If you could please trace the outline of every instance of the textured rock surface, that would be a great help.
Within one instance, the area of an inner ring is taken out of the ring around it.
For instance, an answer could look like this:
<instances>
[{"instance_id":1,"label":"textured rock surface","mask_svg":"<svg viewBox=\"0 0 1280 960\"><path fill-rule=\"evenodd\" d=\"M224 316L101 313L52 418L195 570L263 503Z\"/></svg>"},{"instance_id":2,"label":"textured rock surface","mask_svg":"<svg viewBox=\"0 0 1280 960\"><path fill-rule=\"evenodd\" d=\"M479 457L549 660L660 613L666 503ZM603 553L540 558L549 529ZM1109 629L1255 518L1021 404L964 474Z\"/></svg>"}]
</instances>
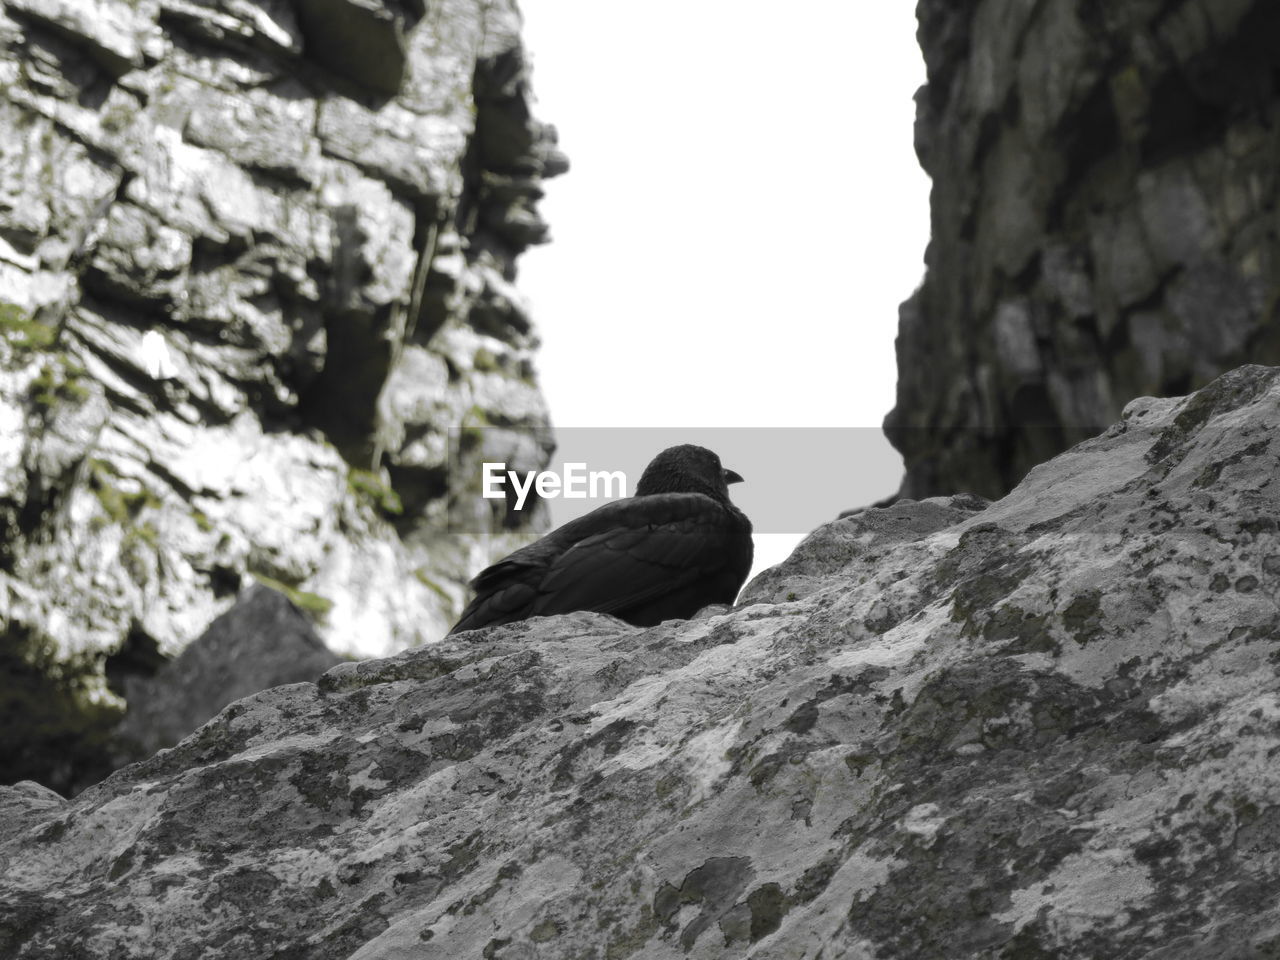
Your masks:
<instances>
[{"instance_id":1,"label":"textured rock surface","mask_svg":"<svg viewBox=\"0 0 1280 960\"><path fill-rule=\"evenodd\" d=\"M932 235L924 286L902 307L898 343L898 399L885 425L908 466L902 494L914 498L965 491L999 497L1037 463L1111 424L1130 398L1184 394L1242 362L1280 363L1280 248L1276 231L1280 111L1280 8L1268 0L1140 0L1113 5L1072 0L921 0L917 8L929 82L917 96L916 148L932 181Z\"/></svg>"},{"instance_id":2,"label":"textured rock surface","mask_svg":"<svg viewBox=\"0 0 1280 960\"><path fill-rule=\"evenodd\" d=\"M518 254L547 233L535 210L541 179L566 169L552 131L531 117L514 4L476 0L306 0L295 3L186 0L11 0L0 12L0 628L34 630L67 650L110 650L132 631L143 631L170 654L197 636L255 574L317 599L319 630L338 644L382 654L443 633L460 607L466 575L480 565L482 545L442 536L451 490L446 441L449 427L545 426L548 418L530 366L535 343L526 309L512 284Z\"/></svg>"},{"instance_id":3,"label":"textured rock surface","mask_svg":"<svg viewBox=\"0 0 1280 960\"><path fill-rule=\"evenodd\" d=\"M315 680L341 660L325 647L308 620L282 593L259 584L241 593L233 607L219 617L175 659L149 676L127 676L122 678L129 709L118 732L135 759L148 756L181 740L232 702L273 686Z\"/></svg>"},{"instance_id":4,"label":"textured rock surface","mask_svg":"<svg viewBox=\"0 0 1280 960\"><path fill-rule=\"evenodd\" d=\"M1249 366L1182 400L1135 400L1115 427L1033 471L1010 496L989 506L969 497L874 508L818 529L787 562L751 583L738 609L643 630L591 613L535 620L468 634L380 661L338 665L319 682L278 688L235 703L174 749L121 771L67 804L30 785L0 790L0 945L13 958L128 956L143 941L160 957L505 957L1006 958L1201 960L1206 956L1269 957L1280 951L1280 771L1273 758L1280 745L1280 370Z\"/></svg>"}]
</instances>

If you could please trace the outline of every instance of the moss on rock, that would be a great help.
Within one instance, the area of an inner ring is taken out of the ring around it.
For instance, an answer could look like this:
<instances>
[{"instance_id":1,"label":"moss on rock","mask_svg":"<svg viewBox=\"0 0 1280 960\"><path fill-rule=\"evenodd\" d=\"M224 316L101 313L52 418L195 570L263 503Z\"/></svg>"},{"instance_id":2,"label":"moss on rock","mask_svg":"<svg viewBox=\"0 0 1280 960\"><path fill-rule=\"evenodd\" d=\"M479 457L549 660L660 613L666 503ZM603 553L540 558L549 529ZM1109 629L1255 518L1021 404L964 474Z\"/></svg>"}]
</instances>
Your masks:
<instances>
[{"instance_id":1,"label":"moss on rock","mask_svg":"<svg viewBox=\"0 0 1280 960\"><path fill-rule=\"evenodd\" d=\"M387 516L400 516L403 512L403 504L399 495L385 479L377 473L352 467L348 472L347 483L350 490L374 509Z\"/></svg>"},{"instance_id":2,"label":"moss on rock","mask_svg":"<svg viewBox=\"0 0 1280 960\"><path fill-rule=\"evenodd\" d=\"M96 657L89 655L60 657L52 642L15 623L0 633L0 783L9 784L31 779L69 797L107 775L114 768L111 760L112 736L110 732L122 716L123 709L94 697L100 675Z\"/></svg>"},{"instance_id":3,"label":"moss on rock","mask_svg":"<svg viewBox=\"0 0 1280 960\"><path fill-rule=\"evenodd\" d=\"M309 615L317 622L323 622L333 606L333 601L321 595L300 590L270 576L250 570L249 575L262 584L283 594L300 610Z\"/></svg>"},{"instance_id":4,"label":"moss on rock","mask_svg":"<svg viewBox=\"0 0 1280 960\"><path fill-rule=\"evenodd\" d=\"M34 351L46 350L53 346L57 336L57 329L33 319L21 308L14 304L0 301L0 340L6 343L14 354L20 357Z\"/></svg>"}]
</instances>

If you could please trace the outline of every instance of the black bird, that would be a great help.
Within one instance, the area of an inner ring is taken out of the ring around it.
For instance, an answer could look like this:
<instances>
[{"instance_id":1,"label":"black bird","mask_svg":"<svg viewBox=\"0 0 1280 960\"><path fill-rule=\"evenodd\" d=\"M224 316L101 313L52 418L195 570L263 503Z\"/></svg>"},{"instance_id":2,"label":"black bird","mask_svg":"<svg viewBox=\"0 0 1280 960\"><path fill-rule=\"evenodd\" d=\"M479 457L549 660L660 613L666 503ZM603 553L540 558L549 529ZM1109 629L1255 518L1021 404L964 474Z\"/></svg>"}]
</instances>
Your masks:
<instances>
[{"instance_id":1,"label":"black bird","mask_svg":"<svg viewBox=\"0 0 1280 960\"><path fill-rule=\"evenodd\" d=\"M565 525L482 571L470 584L477 594L450 633L521 620L535 616L586 610L608 613L640 627L670 619L690 617L707 604L733 602L750 569L754 552L750 521L729 499L728 484L743 480L735 471L723 469L716 453L696 445L679 445L664 450L651 461L637 484L634 497L611 502Z\"/></svg>"}]
</instances>

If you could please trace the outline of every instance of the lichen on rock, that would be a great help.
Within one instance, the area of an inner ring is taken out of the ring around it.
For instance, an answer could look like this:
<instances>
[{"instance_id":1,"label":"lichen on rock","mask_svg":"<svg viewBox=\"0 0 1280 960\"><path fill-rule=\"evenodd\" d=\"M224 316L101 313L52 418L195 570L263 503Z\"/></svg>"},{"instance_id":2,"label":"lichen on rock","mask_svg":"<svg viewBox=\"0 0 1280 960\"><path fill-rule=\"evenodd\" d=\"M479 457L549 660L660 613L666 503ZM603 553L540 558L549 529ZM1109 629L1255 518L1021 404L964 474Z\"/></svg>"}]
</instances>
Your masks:
<instances>
[{"instance_id":1,"label":"lichen on rock","mask_svg":"<svg viewBox=\"0 0 1280 960\"><path fill-rule=\"evenodd\" d=\"M160 954L205 956L786 957L1058 958L1272 956L1280 947L1277 745L1280 741L1276 644L1280 637L1280 369L1243 367L1184 399L1134 401L1109 430L1038 467L1005 499L942 498L861 511L817 529L786 563L756 578L735 609L642 630L592 612L534 619L477 631L381 660L339 664L314 683L287 685L235 702L185 740L63 803L30 784L0 790L0 937L17 956L111 957L141 941Z\"/></svg>"}]
</instances>

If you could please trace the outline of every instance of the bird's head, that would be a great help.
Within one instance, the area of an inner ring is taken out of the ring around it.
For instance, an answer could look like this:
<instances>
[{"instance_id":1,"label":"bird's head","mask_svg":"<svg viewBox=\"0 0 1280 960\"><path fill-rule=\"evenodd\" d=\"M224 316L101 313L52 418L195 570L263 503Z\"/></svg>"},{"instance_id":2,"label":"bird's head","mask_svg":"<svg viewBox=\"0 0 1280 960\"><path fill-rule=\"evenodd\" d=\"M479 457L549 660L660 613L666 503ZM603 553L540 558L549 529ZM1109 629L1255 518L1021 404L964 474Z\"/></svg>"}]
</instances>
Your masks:
<instances>
[{"instance_id":1,"label":"bird's head","mask_svg":"<svg viewBox=\"0 0 1280 960\"><path fill-rule=\"evenodd\" d=\"M661 493L703 493L723 502L729 502L728 485L744 480L736 472L723 468L719 457L713 452L701 446L686 444L666 448L649 463L636 486L635 495L640 496Z\"/></svg>"}]
</instances>

